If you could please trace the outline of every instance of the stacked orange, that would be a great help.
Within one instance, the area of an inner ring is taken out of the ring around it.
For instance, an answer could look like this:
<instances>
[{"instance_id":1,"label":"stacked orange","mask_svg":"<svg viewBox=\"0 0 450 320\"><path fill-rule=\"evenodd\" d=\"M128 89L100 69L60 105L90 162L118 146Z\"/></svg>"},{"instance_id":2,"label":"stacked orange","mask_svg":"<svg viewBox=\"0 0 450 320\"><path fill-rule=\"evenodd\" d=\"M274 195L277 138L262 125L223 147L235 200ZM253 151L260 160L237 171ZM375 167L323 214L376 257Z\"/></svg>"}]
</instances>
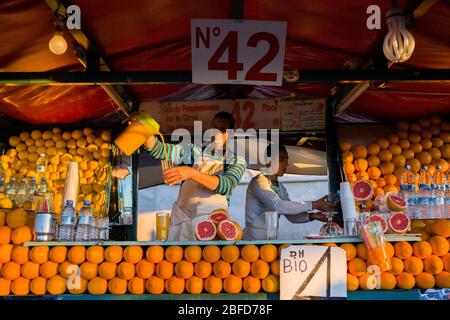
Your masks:
<instances>
[{"instance_id":1,"label":"stacked orange","mask_svg":"<svg viewBox=\"0 0 450 320\"><path fill-rule=\"evenodd\" d=\"M255 245L247 245L240 248L233 245L229 245L221 247L213 245L205 246L189 246L184 248L179 246L150 246L146 248L139 246L110 246L106 247L96 246L87 247L81 246L66 247L62 246L51 247L45 246L32 247L14 246L10 243L13 234L20 230L21 241L28 241L32 239L20 228L30 228L23 227L15 228L11 234L9 227L1 226L0 231L0 296L11 295L75 294L87 293L96 295L109 294L160 294L164 293L173 294L189 293L194 294L207 293L214 294L225 293L236 294L241 292L252 293L262 292L273 293L279 291L279 271L278 248L270 244L259 247Z\"/></svg>"},{"instance_id":2,"label":"stacked orange","mask_svg":"<svg viewBox=\"0 0 450 320\"><path fill-rule=\"evenodd\" d=\"M389 243L386 244L386 253L391 260L392 268L391 270L384 272L380 275L381 289L390 290L395 288L408 290L413 288L424 289L428 289L436 287L441 288L450 288L450 255L449 251L450 235L450 220L436 220L433 225L427 229L430 230L430 237L426 240L419 241L411 244L407 242L398 242L393 245ZM346 251L348 264L347 271L347 287L350 292L358 289L369 290L370 288L367 282L369 275L367 271L367 252L364 244L352 245L354 244L346 243L339 246Z\"/></svg>"},{"instance_id":3,"label":"stacked orange","mask_svg":"<svg viewBox=\"0 0 450 320\"><path fill-rule=\"evenodd\" d=\"M410 165L413 172L419 172L421 166L426 165L433 171L439 165L445 173L449 170L450 152L450 122L445 121L438 115L434 115L429 118L423 118L415 122L401 121L397 123L397 131L379 139L367 145L358 144L353 146L348 142L341 142L340 146L342 151L343 169L349 182L353 183L359 180L369 180L376 191L374 195L398 191L400 177L406 165Z\"/></svg>"},{"instance_id":4,"label":"stacked orange","mask_svg":"<svg viewBox=\"0 0 450 320\"><path fill-rule=\"evenodd\" d=\"M24 247L23 243L31 240L32 234L26 220L9 212L4 219L0 219L0 296L10 295L77 294L145 294L181 294L256 293L261 292L274 293L279 291L279 279L280 269L279 252L285 245L277 247L270 244L260 246L250 245L239 247L234 245L218 246L150 246L146 247L136 246L78 246L68 247L62 246L50 247L46 246ZM450 287L450 256L449 252L450 230L450 220L439 220L427 225L430 235L427 240L414 243L400 242L386 246L388 254L392 261L393 269L381 275L381 285L383 289L401 288L401 289L442 287ZM340 246L347 252L348 268L348 290L367 289L367 253L363 244L354 245L347 243Z\"/></svg>"}]
</instances>

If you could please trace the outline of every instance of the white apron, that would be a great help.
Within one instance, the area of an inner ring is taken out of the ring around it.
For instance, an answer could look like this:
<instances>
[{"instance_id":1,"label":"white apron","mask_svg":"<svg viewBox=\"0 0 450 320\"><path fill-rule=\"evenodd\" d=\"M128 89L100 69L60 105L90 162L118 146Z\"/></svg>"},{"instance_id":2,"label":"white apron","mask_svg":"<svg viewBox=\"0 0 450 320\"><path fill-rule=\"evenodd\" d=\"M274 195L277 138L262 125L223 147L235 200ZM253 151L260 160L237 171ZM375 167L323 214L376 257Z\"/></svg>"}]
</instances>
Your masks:
<instances>
[{"instance_id":1,"label":"white apron","mask_svg":"<svg viewBox=\"0 0 450 320\"><path fill-rule=\"evenodd\" d=\"M195 226L199 221L207 219L209 214L214 210L219 208L227 210L228 204L226 196L217 194L191 179L188 179L182 184L177 201L173 204L170 221L169 236L169 241L195 241ZM201 157L193 167L203 173L213 175L223 171L224 167L224 160L220 160L209 158Z\"/></svg>"}]
</instances>

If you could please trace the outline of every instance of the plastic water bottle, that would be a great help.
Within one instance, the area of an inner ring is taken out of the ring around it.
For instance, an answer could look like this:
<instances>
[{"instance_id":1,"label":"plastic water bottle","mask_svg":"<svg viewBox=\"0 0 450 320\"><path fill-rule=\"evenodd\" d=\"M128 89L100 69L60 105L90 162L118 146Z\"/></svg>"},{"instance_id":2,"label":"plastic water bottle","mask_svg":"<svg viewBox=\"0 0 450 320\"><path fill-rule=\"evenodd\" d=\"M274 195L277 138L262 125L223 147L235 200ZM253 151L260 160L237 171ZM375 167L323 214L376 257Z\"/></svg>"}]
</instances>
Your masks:
<instances>
[{"instance_id":1,"label":"plastic water bottle","mask_svg":"<svg viewBox=\"0 0 450 320\"><path fill-rule=\"evenodd\" d=\"M74 237L75 222L76 218L76 214L75 210L73 206L73 201L69 200L67 200L66 205L62 213L61 217L61 221L59 231L59 241L73 241Z\"/></svg>"},{"instance_id":2,"label":"plastic water bottle","mask_svg":"<svg viewBox=\"0 0 450 320\"><path fill-rule=\"evenodd\" d=\"M7 185L6 186L6 195L12 202L13 200L14 202L17 191L17 188L16 181L14 177L11 177Z\"/></svg>"},{"instance_id":3,"label":"plastic water bottle","mask_svg":"<svg viewBox=\"0 0 450 320\"><path fill-rule=\"evenodd\" d=\"M27 182L25 178L22 178L18 186L17 191L15 198L15 201L18 207L20 208L26 200L27 196Z\"/></svg>"},{"instance_id":4,"label":"plastic water bottle","mask_svg":"<svg viewBox=\"0 0 450 320\"><path fill-rule=\"evenodd\" d=\"M3 185L5 184L6 174L2 164L2 162L0 159L0 183L3 183Z\"/></svg>"},{"instance_id":5,"label":"plastic water bottle","mask_svg":"<svg viewBox=\"0 0 450 320\"><path fill-rule=\"evenodd\" d=\"M445 203L444 216L442 217L446 218L450 218L450 168L447 173L446 182L445 198L444 203Z\"/></svg>"},{"instance_id":6,"label":"plastic water bottle","mask_svg":"<svg viewBox=\"0 0 450 320\"><path fill-rule=\"evenodd\" d=\"M91 208L90 207L90 201L84 199L83 206L80 210L78 216L78 222L76 234L76 241L90 241L91 239L91 230L93 226L93 212Z\"/></svg>"},{"instance_id":7,"label":"plastic water bottle","mask_svg":"<svg viewBox=\"0 0 450 320\"><path fill-rule=\"evenodd\" d=\"M431 218L438 219L444 217L445 195L445 191L446 179L445 175L440 166L436 166L436 170L433 176L432 196L431 213Z\"/></svg>"},{"instance_id":8,"label":"plastic water bottle","mask_svg":"<svg viewBox=\"0 0 450 320\"><path fill-rule=\"evenodd\" d=\"M37 183L40 183L41 179L45 176L45 174L47 167L47 160L45 156L45 154L41 153L36 161L35 172L36 170L36 177Z\"/></svg>"},{"instance_id":9,"label":"plastic water bottle","mask_svg":"<svg viewBox=\"0 0 450 320\"><path fill-rule=\"evenodd\" d=\"M109 238L109 217L107 216L103 217L99 217L98 220L99 236L99 240L108 240Z\"/></svg>"},{"instance_id":10,"label":"plastic water bottle","mask_svg":"<svg viewBox=\"0 0 450 320\"><path fill-rule=\"evenodd\" d=\"M423 166L419 174L419 181L418 202L416 214L416 219L429 219L431 215L431 185L433 185L431 172L429 171L427 166Z\"/></svg>"},{"instance_id":11,"label":"plastic water bottle","mask_svg":"<svg viewBox=\"0 0 450 320\"><path fill-rule=\"evenodd\" d=\"M25 201L28 205L31 209L32 208L34 203L35 203L35 195L37 191L37 187L36 180L34 177L27 183L26 196Z\"/></svg>"},{"instance_id":12,"label":"plastic water bottle","mask_svg":"<svg viewBox=\"0 0 450 320\"><path fill-rule=\"evenodd\" d=\"M406 212L412 220L415 218L417 202L416 192L415 179L415 174L411 170L411 166L407 165L400 178L400 189L399 196L403 198L407 203L407 210Z\"/></svg>"},{"instance_id":13,"label":"plastic water bottle","mask_svg":"<svg viewBox=\"0 0 450 320\"><path fill-rule=\"evenodd\" d=\"M91 232L90 237L92 242L94 240L99 240L100 232L100 218L93 215L92 219Z\"/></svg>"},{"instance_id":14,"label":"plastic water bottle","mask_svg":"<svg viewBox=\"0 0 450 320\"><path fill-rule=\"evenodd\" d=\"M29 183L27 185L27 201L34 201L35 194L37 191L37 185L35 177L31 178Z\"/></svg>"},{"instance_id":15,"label":"plastic water bottle","mask_svg":"<svg viewBox=\"0 0 450 320\"><path fill-rule=\"evenodd\" d=\"M47 184L46 179L47 178L43 177L38 184L37 188L37 192L39 195L43 195L47 192L48 188Z\"/></svg>"}]
</instances>

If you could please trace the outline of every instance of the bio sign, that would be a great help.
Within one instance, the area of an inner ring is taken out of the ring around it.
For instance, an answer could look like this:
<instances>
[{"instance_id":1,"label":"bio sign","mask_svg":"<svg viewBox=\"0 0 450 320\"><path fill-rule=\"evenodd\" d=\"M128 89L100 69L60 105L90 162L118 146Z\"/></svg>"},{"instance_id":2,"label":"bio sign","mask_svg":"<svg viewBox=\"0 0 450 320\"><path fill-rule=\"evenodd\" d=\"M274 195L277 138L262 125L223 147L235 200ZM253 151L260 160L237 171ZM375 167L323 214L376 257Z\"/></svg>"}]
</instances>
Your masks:
<instances>
[{"instance_id":1,"label":"bio sign","mask_svg":"<svg viewBox=\"0 0 450 320\"><path fill-rule=\"evenodd\" d=\"M286 22L266 21L236 20L204 19L191 19L192 79L193 83L214 84L222 83L229 84L282 85L286 30Z\"/></svg>"},{"instance_id":2,"label":"bio sign","mask_svg":"<svg viewBox=\"0 0 450 320\"><path fill-rule=\"evenodd\" d=\"M303 300L326 299L332 299L347 298L347 293L346 281L347 269L346 254L344 250L336 247L318 246L306 246L297 245L284 248L281 253L280 266L280 300Z\"/></svg>"}]
</instances>

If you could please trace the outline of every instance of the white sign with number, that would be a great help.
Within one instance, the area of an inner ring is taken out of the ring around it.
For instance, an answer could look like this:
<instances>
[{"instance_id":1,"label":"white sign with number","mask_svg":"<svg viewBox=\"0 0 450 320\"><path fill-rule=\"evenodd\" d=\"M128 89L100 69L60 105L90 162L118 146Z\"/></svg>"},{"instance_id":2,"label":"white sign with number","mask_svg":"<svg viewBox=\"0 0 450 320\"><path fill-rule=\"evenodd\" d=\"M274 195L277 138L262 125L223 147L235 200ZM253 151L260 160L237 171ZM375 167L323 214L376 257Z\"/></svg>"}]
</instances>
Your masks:
<instances>
[{"instance_id":1,"label":"white sign with number","mask_svg":"<svg viewBox=\"0 0 450 320\"><path fill-rule=\"evenodd\" d=\"M347 279L347 267L346 254L345 250L337 247L319 246L309 246L294 245L284 248L281 253L280 268L280 300L303 300L332 299L347 298L347 293L346 281Z\"/></svg>"},{"instance_id":2,"label":"white sign with number","mask_svg":"<svg viewBox=\"0 0 450 320\"><path fill-rule=\"evenodd\" d=\"M222 83L229 84L282 85L287 22L271 21L205 19L191 19L191 26L192 78L193 83L214 84Z\"/></svg>"}]
</instances>

